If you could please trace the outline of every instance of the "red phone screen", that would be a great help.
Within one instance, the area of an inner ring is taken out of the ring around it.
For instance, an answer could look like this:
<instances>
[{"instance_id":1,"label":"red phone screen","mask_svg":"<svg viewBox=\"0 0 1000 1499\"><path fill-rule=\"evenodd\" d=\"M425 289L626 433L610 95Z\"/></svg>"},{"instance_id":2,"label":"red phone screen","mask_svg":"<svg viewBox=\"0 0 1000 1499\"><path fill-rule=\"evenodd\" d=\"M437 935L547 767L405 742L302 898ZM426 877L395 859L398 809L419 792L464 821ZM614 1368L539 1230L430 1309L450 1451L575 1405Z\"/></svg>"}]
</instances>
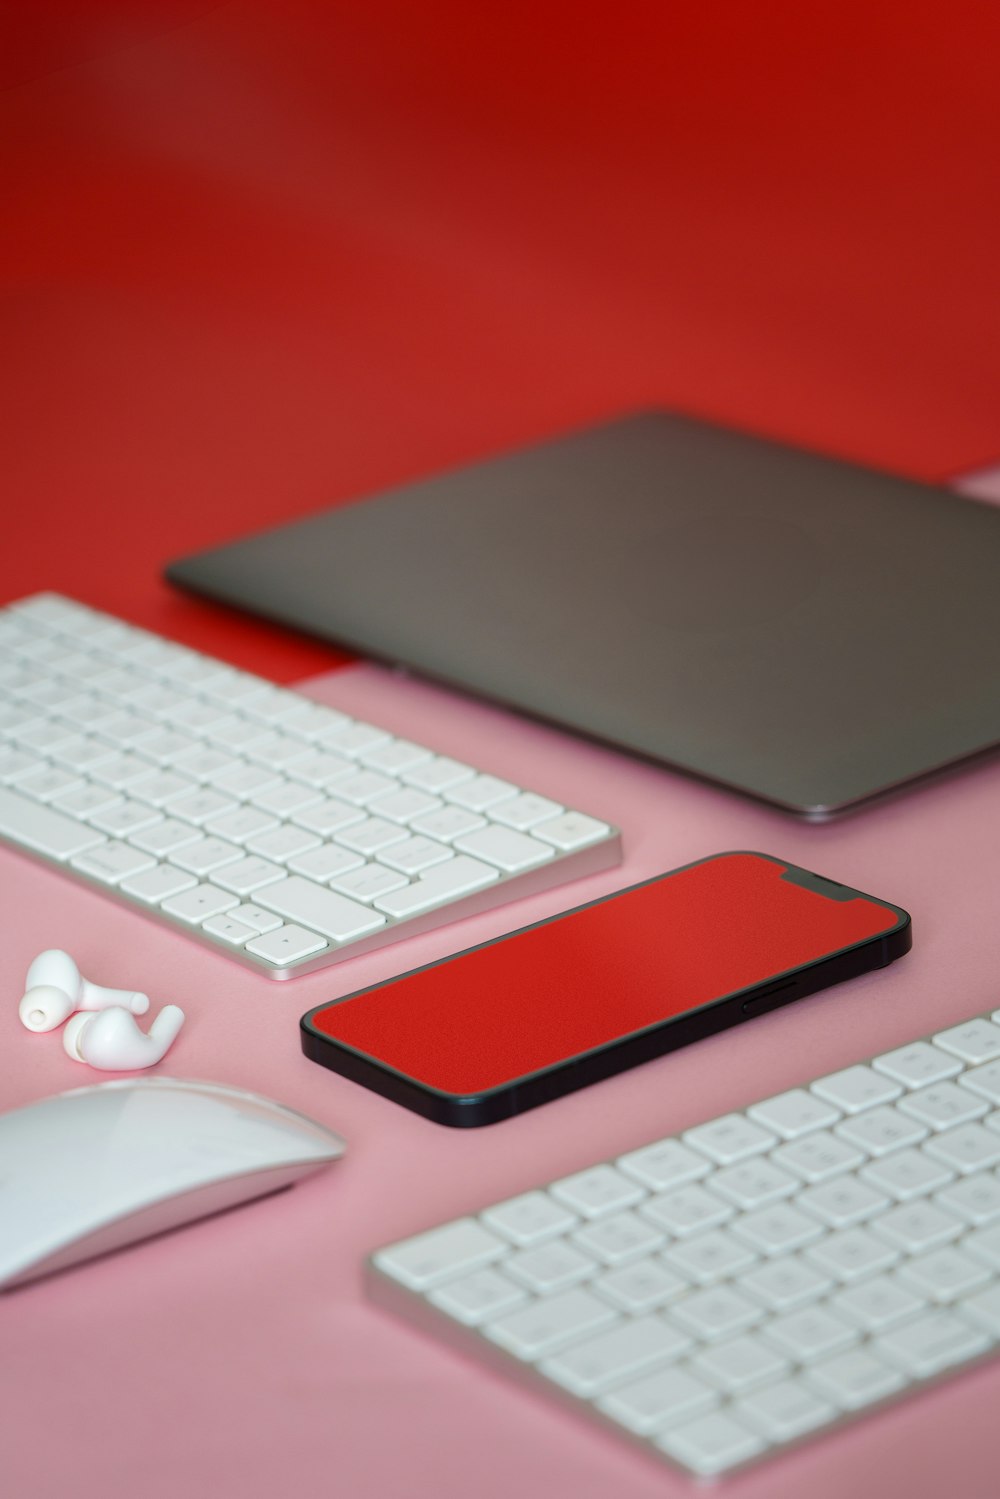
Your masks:
<instances>
[{"instance_id":1,"label":"red phone screen","mask_svg":"<svg viewBox=\"0 0 1000 1499\"><path fill-rule=\"evenodd\" d=\"M426 1085L453 1094L480 1094L815 961L898 927L898 909L860 895L840 900L783 877L790 866L755 853L737 853L715 857L419 970L311 1014L314 1030Z\"/></svg>"}]
</instances>

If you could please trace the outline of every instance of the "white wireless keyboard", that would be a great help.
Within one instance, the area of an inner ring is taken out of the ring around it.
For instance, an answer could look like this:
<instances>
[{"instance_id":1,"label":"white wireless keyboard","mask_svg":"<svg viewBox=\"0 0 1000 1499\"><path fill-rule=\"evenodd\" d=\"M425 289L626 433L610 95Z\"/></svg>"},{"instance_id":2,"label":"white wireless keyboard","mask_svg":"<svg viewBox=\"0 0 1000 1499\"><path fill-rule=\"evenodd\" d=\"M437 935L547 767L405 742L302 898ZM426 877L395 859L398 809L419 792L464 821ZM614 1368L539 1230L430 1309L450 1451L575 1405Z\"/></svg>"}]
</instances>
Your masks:
<instances>
[{"instance_id":1,"label":"white wireless keyboard","mask_svg":"<svg viewBox=\"0 0 1000 1499\"><path fill-rule=\"evenodd\" d=\"M274 978L290 977L616 864L621 856L619 834L605 823L256 677L57 595L44 593L0 610L0 839L196 936Z\"/></svg>"},{"instance_id":2,"label":"white wireless keyboard","mask_svg":"<svg viewBox=\"0 0 1000 1499\"><path fill-rule=\"evenodd\" d=\"M1000 1338L1000 1011L995 1011L694 1128L379 1251L369 1261L369 1284L375 1298L554 1395L701 1478L724 1474L991 1354Z\"/></svg>"}]
</instances>

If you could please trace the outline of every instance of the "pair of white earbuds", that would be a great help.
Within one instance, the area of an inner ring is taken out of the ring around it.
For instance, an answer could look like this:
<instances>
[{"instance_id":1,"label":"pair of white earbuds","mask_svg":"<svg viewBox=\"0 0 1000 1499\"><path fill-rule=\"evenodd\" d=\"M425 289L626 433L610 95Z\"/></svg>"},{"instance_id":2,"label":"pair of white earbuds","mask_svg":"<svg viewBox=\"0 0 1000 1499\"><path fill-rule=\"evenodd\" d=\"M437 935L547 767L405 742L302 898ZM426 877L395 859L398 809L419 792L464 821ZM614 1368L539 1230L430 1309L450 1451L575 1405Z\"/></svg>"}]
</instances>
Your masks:
<instances>
[{"instance_id":1,"label":"pair of white earbuds","mask_svg":"<svg viewBox=\"0 0 1000 1499\"><path fill-rule=\"evenodd\" d=\"M178 1034L185 1018L181 1008L169 1004L160 1011L145 1034L138 1025L134 1016L147 1013L150 1001L145 994L102 987L84 979L70 954L60 950L46 950L31 963L26 978L26 991L19 1005L20 1020L32 1032L50 1032L66 1021L63 1037L64 1048L71 1058L104 1070L138 1070L159 1063Z\"/></svg>"}]
</instances>

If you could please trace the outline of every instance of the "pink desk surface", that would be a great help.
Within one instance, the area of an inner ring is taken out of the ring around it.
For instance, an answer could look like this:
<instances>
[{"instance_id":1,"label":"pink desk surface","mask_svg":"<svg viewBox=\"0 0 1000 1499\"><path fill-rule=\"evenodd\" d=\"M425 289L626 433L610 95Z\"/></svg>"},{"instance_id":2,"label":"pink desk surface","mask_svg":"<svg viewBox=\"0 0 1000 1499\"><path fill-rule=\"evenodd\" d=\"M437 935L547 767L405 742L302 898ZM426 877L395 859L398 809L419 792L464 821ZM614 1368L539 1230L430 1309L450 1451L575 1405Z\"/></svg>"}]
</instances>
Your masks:
<instances>
[{"instance_id":1,"label":"pink desk surface","mask_svg":"<svg viewBox=\"0 0 1000 1499\"><path fill-rule=\"evenodd\" d=\"M163 1070L246 1086L296 1106L343 1133L350 1145L344 1162L286 1193L0 1298L0 1492L12 1499L97 1495L149 1499L320 1499L506 1499L515 1494L561 1499L643 1499L692 1493L692 1484L366 1304L359 1287L362 1258L369 1249L898 1043L1000 1001L1000 763L986 764L840 823L813 827L375 667L357 666L310 681L309 693L600 814L622 826L628 856L621 869L287 985L271 984L17 855L0 853L5 938L0 953L0 1108L99 1079L66 1058L56 1037L27 1036L14 1010L29 959L47 945L69 947L90 976L184 1004L190 1019ZM296 1020L308 1006L635 880L724 848L761 848L902 904L914 917L915 951L891 969L820 995L524 1116L484 1131L452 1132L431 1124L304 1060ZM934 1499L956 1486L963 1499L986 1499L1000 1490L992 1431L1000 1401L1000 1365L983 1368L730 1482L732 1499L832 1499L843 1494Z\"/></svg>"}]
</instances>

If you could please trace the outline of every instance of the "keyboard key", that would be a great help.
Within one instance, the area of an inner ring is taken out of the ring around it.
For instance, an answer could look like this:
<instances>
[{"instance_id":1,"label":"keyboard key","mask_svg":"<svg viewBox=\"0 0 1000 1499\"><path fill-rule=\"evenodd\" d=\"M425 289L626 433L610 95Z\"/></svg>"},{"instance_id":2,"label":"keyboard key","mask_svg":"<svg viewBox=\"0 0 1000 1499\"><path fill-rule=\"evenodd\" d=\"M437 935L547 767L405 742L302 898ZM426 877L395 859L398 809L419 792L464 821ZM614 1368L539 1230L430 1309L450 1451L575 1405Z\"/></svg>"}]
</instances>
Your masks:
<instances>
[{"instance_id":1,"label":"keyboard key","mask_svg":"<svg viewBox=\"0 0 1000 1499\"><path fill-rule=\"evenodd\" d=\"M491 1269L484 1269L446 1284L442 1287L429 1293L429 1300L460 1322L467 1326L476 1326L527 1302L528 1294L504 1276Z\"/></svg>"},{"instance_id":2,"label":"keyboard key","mask_svg":"<svg viewBox=\"0 0 1000 1499\"><path fill-rule=\"evenodd\" d=\"M254 805L262 811L270 813L279 818L289 817L310 807L315 807L323 801L322 793L317 789L296 781L282 780L259 794L255 799Z\"/></svg>"},{"instance_id":3,"label":"keyboard key","mask_svg":"<svg viewBox=\"0 0 1000 1499\"><path fill-rule=\"evenodd\" d=\"M496 822L519 831L525 831L544 821L560 817L565 811L561 804L533 793L522 793L517 796L504 800L493 807L491 815Z\"/></svg>"},{"instance_id":4,"label":"keyboard key","mask_svg":"<svg viewBox=\"0 0 1000 1499\"><path fill-rule=\"evenodd\" d=\"M1000 1218L1000 1183L994 1173L982 1172L958 1180L938 1194L938 1201L945 1210L957 1214L977 1228Z\"/></svg>"},{"instance_id":5,"label":"keyboard key","mask_svg":"<svg viewBox=\"0 0 1000 1499\"><path fill-rule=\"evenodd\" d=\"M1000 1226L994 1226L982 1228L966 1235L962 1241L962 1247L980 1258L994 1270L1000 1270Z\"/></svg>"},{"instance_id":6,"label":"keyboard key","mask_svg":"<svg viewBox=\"0 0 1000 1499\"><path fill-rule=\"evenodd\" d=\"M377 897L384 896L403 887L408 888L408 881L405 875L376 863L372 863L333 878L329 882L332 888L354 899L370 904Z\"/></svg>"},{"instance_id":7,"label":"keyboard key","mask_svg":"<svg viewBox=\"0 0 1000 1499\"><path fill-rule=\"evenodd\" d=\"M799 1308L816 1301L834 1286L829 1275L797 1254L786 1254L775 1258L743 1275L740 1286L775 1312L784 1312Z\"/></svg>"},{"instance_id":8,"label":"keyboard key","mask_svg":"<svg viewBox=\"0 0 1000 1499\"><path fill-rule=\"evenodd\" d=\"M513 1279L534 1293L542 1295L557 1291L591 1278L598 1269L595 1260L572 1245L561 1240L518 1251L504 1261L504 1269Z\"/></svg>"},{"instance_id":9,"label":"keyboard key","mask_svg":"<svg viewBox=\"0 0 1000 1499\"><path fill-rule=\"evenodd\" d=\"M801 1207L833 1228L845 1228L867 1220L888 1205L889 1196L870 1181L864 1181L852 1176L841 1176L802 1192L797 1200Z\"/></svg>"},{"instance_id":10,"label":"keyboard key","mask_svg":"<svg viewBox=\"0 0 1000 1499\"><path fill-rule=\"evenodd\" d=\"M819 1097L833 1104L847 1114L854 1114L875 1106L892 1102L902 1094L903 1088L891 1079L864 1065L856 1065L818 1080L811 1085L811 1091Z\"/></svg>"},{"instance_id":11,"label":"keyboard key","mask_svg":"<svg viewBox=\"0 0 1000 1499\"><path fill-rule=\"evenodd\" d=\"M251 799L261 792L280 784L282 778L274 771L264 766L249 764L241 762L235 767L217 772L209 778L213 786L226 795L240 799Z\"/></svg>"},{"instance_id":12,"label":"keyboard key","mask_svg":"<svg viewBox=\"0 0 1000 1499\"><path fill-rule=\"evenodd\" d=\"M331 798L307 806L304 810L292 814L292 822L322 837L329 837L341 830L365 821L366 814L358 807L354 807Z\"/></svg>"},{"instance_id":13,"label":"keyboard key","mask_svg":"<svg viewBox=\"0 0 1000 1499\"><path fill-rule=\"evenodd\" d=\"M732 1231L761 1254L780 1254L792 1251L812 1242L821 1232L819 1226L796 1208L780 1202L754 1212L742 1214L732 1225Z\"/></svg>"},{"instance_id":14,"label":"keyboard key","mask_svg":"<svg viewBox=\"0 0 1000 1499\"><path fill-rule=\"evenodd\" d=\"M805 1251L806 1256L822 1270L845 1284L890 1268L899 1258L899 1251L863 1229L854 1228L841 1231L827 1236Z\"/></svg>"},{"instance_id":15,"label":"keyboard key","mask_svg":"<svg viewBox=\"0 0 1000 1499\"><path fill-rule=\"evenodd\" d=\"M769 1131L738 1114L731 1114L715 1120L708 1124L685 1131L682 1138L687 1145L705 1154L719 1164L728 1165L761 1153L777 1143L775 1136Z\"/></svg>"},{"instance_id":16,"label":"keyboard key","mask_svg":"<svg viewBox=\"0 0 1000 1499\"><path fill-rule=\"evenodd\" d=\"M56 798L51 802L55 810L67 813L73 817L85 819L95 812L114 806L122 800L118 793L111 788L89 782Z\"/></svg>"},{"instance_id":17,"label":"keyboard key","mask_svg":"<svg viewBox=\"0 0 1000 1499\"><path fill-rule=\"evenodd\" d=\"M286 872L281 866L259 856L252 855L224 865L214 872L214 878L218 884L242 897L259 891L263 888L287 877Z\"/></svg>"},{"instance_id":18,"label":"keyboard key","mask_svg":"<svg viewBox=\"0 0 1000 1499\"><path fill-rule=\"evenodd\" d=\"M21 778L17 782L18 791L43 802L50 802L65 793L78 789L84 784L80 775L55 766L47 766Z\"/></svg>"},{"instance_id":19,"label":"keyboard key","mask_svg":"<svg viewBox=\"0 0 1000 1499\"><path fill-rule=\"evenodd\" d=\"M243 903L233 908L230 914L233 919L252 928L255 934L268 933L277 929L282 925L281 920L272 913L253 903Z\"/></svg>"},{"instance_id":20,"label":"keyboard key","mask_svg":"<svg viewBox=\"0 0 1000 1499\"><path fill-rule=\"evenodd\" d=\"M171 771L156 771L149 775L143 776L132 782L129 788L130 795L157 808L161 807L178 796L196 790L195 783L187 777Z\"/></svg>"},{"instance_id":21,"label":"keyboard key","mask_svg":"<svg viewBox=\"0 0 1000 1499\"><path fill-rule=\"evenodd\" d=\"M851 1285L831 1298L831 1307L865 1332L878 1333L908 1318L925 1306L924 1298L894 1275L879 1275L855 1285Z\"/></svg>"},{"instance_id":22,"label":"keyboard key","mask_svg":"<svg viewBox=\"0 0 1000 1499\"><path fill-rule=\"evenodd\" d=\"M873 1060L872 1067L907 1088L921 1088L929 1084L942 1082L955 1076L961 1071L961 1063L927 1042L920 1041L891 1051Z\"/></svg>"},{"instance_id":23,"label":"keyboard key","mask_svg":"<svg viewBox=\"0 0 1000 1499\"><path fill-rule=\"evenodd\" d=\"M881 1106L873 1108L862 1114L851 1117L835 1127L834 1134L856 1145L872 1157L880 1157L904 1147L914 1145L926 1137L928 1130L917 1118L910 1118L902 1110L910 1103L917 1103L937 1092L938 1088L929 1088L909 1099L903 1099L900 1108Z\"/></svg>"},{"instance_id":24,"label":"keyboard key","mask_svg":"<svg viewBox=\"0 0 1000 1499\"><path fill-rule=\"evenodd\" d=\"M249 940L259 935L254 928L247 926L231 915L218 915L202 921L202 929L233 947L242 947Z\"/></svg>"},{"instance_id":25,"label":"keyboard key","mask_svg":"<svg viewBox=\"0 0 1000 1499\"><path fill-rule=\"evenodd\" d=\"M953 1177L951 1170L921 1150L908 1149L894 1153L863 1168L859 1176L878 1190L889 1192L897 1201L906 1201L945 1186Z\"/></svg>"},{"instance_id":26,"label":"keyboard key","mask_svg":"<svg viewBox=\"0 0 1000 1499\"><path fill-rule=\"evenodd\" d=\"M121 887L126 893L148 904L156 905L166 898L192 888L198 883L195 876L167 864L159 864L122 880Z\"/></svg>"},{"instance_id":27,"label":"keyboard key","mask_svg":"<svg viewBox=\"0 0 1000 1499\"><path fill-rule=\"evenodd\" d=\"M498 878L495 870L471 858L457 857L431 868L403 888L375 899L374 904L378 909L397 919L403 919L435 908L462 895L470 894L492 884Z\"/></svg>"},{"instance_id":28,"label":"keyboard key","mask_svg":"<svg viewBox=\"0 0 1000 1499\"><path fill-rule=\"evenodd\" d=\"M757 1255L737 1239L723 1230L717 1229L687 1239L667 1250L664 1255L665 1263L694 1282L709 1283L725 1277L738 1274L756 1261Z\"/></svg>"},{"instance_id":29,"label":"keyboard key","mask_svg":"<svg viewBox=\"0 0 1000 1499\"><path fill-rule=\"evenodd\" d=\"M527 835L493 825L466 834L454 839L454 846L461 851L494 865L505 872L512 873L533 867L552 858L554 854L553 847Z\"/></svg>"},{"instance_id":30,"label":"keyboard key","mask_svg":"<svg viewBox=\"0 0 1000 1499\"><path fill-rule=\"evenodd\" d=\"M799 1182L791 1173L783 1170L772 1162L758 1157L731 1167L715 1171L712 1182L713 1189L741 1208L754 1209L793 1195L799 1188Z\"/></svg>"},{"instance_id":31,"label":"keyboard key","mask_svg":"<svg viewBox=\"0 0 1000 1499\"><path fill-rule=\"evenodd\" d=\"M108 840L71 860L72 866L91 877L109 885L117 885L127 877L151 867L155 861L151 856L125 843L114 840Z\"/></svg>"},{"instance_id":32,"label":"keyboard key","mask_svg":"<svg viewBox=\"0 0 1000 1499\"><path fill-rule=\"evenodd\" d=\"M519 788L510 783L488 775L478 775L471 778L464 778L444 791L447 800L474 812L483 812L518 794Z\"/></svg>"},{"instance_id":33,"label":"keyboard key","mask_svg":"<svg viewBox=\"0 0 1000 1499\"><path fill-rule=\"evenodd\" d=\"M247 941L245 945L246 951L262 958L277 967L287 967L325 950L327 944L322 937L295 924L283 924L276 929Z\"/></svg>"},{"instance_id":34,"label":"keyboard key","mask_svg":"<svg viewBox=\"0 0 1000 1499\"><path fill-rule=\"evenodd\" d=\"M229 892L209 883L201 883L188 890L162 902L162 909L191 925L201 924L205 918L228 912L238 904L236 897Z\"/></svg>"},{"instance_id":35,"label":"keyboard key","mask_svg":"<svg viewBox=\"0 0 1000 1499\"><path fill-rule=\"evenodd\" d=\"M392 776L396 776L431 758L430 752L422 746L403 739L391 739L382 742L373 748L358 755L359 762L369 768L386 772Z\"/></svg>"},{"instance_id":36,"label":"keyboard key","mask_svg":"<svg viewBox=\"0 0 1000 1499\"><path fill-rule=\"evenodd\" d=\"M482 1219L488 1228L518 1246L526 1246L542 1242L574 1227L579 1221L576 1214L546 1193L533 1191L497 1205L483 1214Z\"/></svg>"},{"instance_id":37,"label":"keyboard key","mask_svg":"<svg viewBox=\"0 0 1000 1499\"><path fill-rule=\"evenodd\" d=\"M542 1372L559 1384L579 1395L591 1396L602 1392L616 1382L639 1375L676 1357L678 1339L676 1333L654 1314L634 1319L575 1346L551 1359L542 1368Z\"/></svg>"},{"instance_id":38,"label":"keyboard key","mask_svg":"<svg viewBox=\"0 0 1000 1499\"><path fill-rule=\"evenodd\" d=\"M0 833L39 852L63 861L105 842L104 835L60 812L8 788L0 788Z\"/></svg>"},{"instance_id":39,"label":"keyboard key","mask_svg":"<svg viewBox=\"0 0 1000 1499\"><path fill-rule=\"evenodd\" d=\"M665 1423L683 1421L718 1404L718 1395L712 1385L687 1369L674 1365L625 1385L599 1399L597 1403L600 1409L633 1432L645 1435L662 1428ZM678 1338L678 1352L690 1346L690 1340Z\"/></svg>"},{"instance_id":40,"label":"keyboard key","mask_svg":"<svg viewBox=\"0 0 1000 1499\"><path fill-rule=\"evenodd\" d=\"M826 1131L820 1131L812 1135L780 1147L772 1153L771 1160L781 1167L787 1168L809 1183L820 1183L862 1164L866 1158L864 1151Z\"/></svg>"},{"instance_id":41,"label":"keyboard key","mask_svg":"<svg viewBox=\"0 0 1000 1499\"><path fill-rule=\"evenodd\" d=\"M291 875L266 886L256 892L257 903L285 918L336 942L344 942L376 930L385 924L385 917L374 911L335 892L318 887L301 876ZM253 945L249 950L258 951Z\"/></svg>"},{"instance_id":42,"label":"keyboard key","mask_svg":"<svg viewBox=\"0 0 1000 1499\"><path fill-rule=\"evenodd\" d=\"M700 1475L709 1476L735 1467L762 1452L765 1446L764 1440L731 1414L712 1412L689 1423L679 1426L655 1438L656 1445Z\"/></svg>"},{"instance_id":43,"label":"keyboard key","mask_svg":"<svg viewBox=\"0 0 1000 1499\"><path fill-rule=\"evenodd\" d=\"M335 839L341 846L369 857L408 837L405 827L396 825L385 819L374 817L366 817L361 821L338 832Z\"/></svg>"},{"instance_id":44,"label":"keyboard key","mask_svg":"<svg viewBox=\"0 0 1000 1499\"><path fill-rule=\"evenodd\" d=\"M689 1289L689 1282L654 1258L647 1258L621 1267L598 1277L591 1287L620 1310L635 1314L639 1314L663 1305Z\"/></svg>"},{"instance_id":45,"label":"keyboard key","mask_svg":"<svg viewBox=\"0 0 1000 1499\"><path fill-rule=\"evenodd\" d=\"M507 1254L507 1247L501 1239L473 1219L460 1219L455 1222L403 1241L386 1250L381 1250L372 1257L379 1269L413 1291L422 1291L489 1264Z\"/></svg>"},{"instance_id":46,"label":"keyboard key","mask_svg":"<svg viewBox=\"0 0 1000 1499\"><path fill-rule=\"evenodd\" d=\"M861 1411L862 1407L883 1399L903 1387L901 1374L866 1349L853 1348L845 1354L838 1354L833 1358L824 1358L810 1368L810 1383L846 1411Z\"/></svg>"},{"instance_id":47,"label":"keyboard key","mask_svg":"<svg viewBox=\"0 0 1000 1499\"><path fill-rule=\"evenodd\" d=\"M390 741L390 736L384 731L372 725L358 721L350 721L344 726L337 726L321 736L321 742L340 754L353 758L357 758ZM418 766L414 768L418 773L422 766Z\"/></svg>"},{"instance_id":48,"label":"keyboard key","mask_svg":"<svg viewBox=\"0 0 1000 1499\"><path fill-rule=\"evenodd\" d=\"M486 826L486 819L459 807L442 805L439 809L424 813L412 818L410 826L414 833L425 835L441 842L451 842L464 835Z\"/></svg>"},{"instance_id":49,"label":"keyboard key","mask_svg":"<svg viewBox=\"0 0 1000 1499\"><path fill-rule=\"evenodd\" d=\"M206 788L171 800L167 803L167 810L170 816L199 826L226 813L235 810L238 804L231 798L211 789Z\"/></svg>"},{"instance_id":50,"label":"keyboard key","mask_svg":"<svg viewBox=\"0 0 1000 1499\"><path fill-rule=\"evenodd\" d=\"M958 1081L960 1087L967 1089L984 1098L994 1105L1000 1104L1000 1060L978 1066L964 1073Z\"/></svg>"},{"instance_id":51,"label":"keyboard key","mask_svg":"<svg viewBox=\"0 0 1000 1499\"><path fill-rule=\"evenodd\" d=\"M987 1019L978 1018L938 1033L932 1038L934 1045L966 1062L974 1064L1000 1058L1000 1026Z\"/></svg>"},{"instance_id":52,"label":"keyboard key","mask_svg":"<svg viewBox=\"0 0 1000 1499\"><path fill-rule=\"evenodd\" d=\"M521 1360L533 1360L541 1358L588 1336L615 1322L617 1318L611 1307L585 1289L573 1288L535 1301L527 1307L485 1325L483 1329L486 1336Z\"/></svg>"},{"instance_id":53,"label":"keyboard key","mask_svg":"<svg viewBox=\"0 0 1000 1499\"><path fill-rule=\"evenodd\" d=\"M554 1199L582 1217L589 1219L629 1207L641 1201L647 1194L642 1188L610 1166L600 1166L567 1177L553 1184L549 1190Z\"/></svg>"},{"instance_id":54,"label":"keyboard key","mask_svg":"<svg viewBox=\"0 0 1000 1499\"><path fill-rule=\"evenodd\" d=\"M619 1158L617 1164L620 1169L654 1191L664 1191L672 1187L680 1186L707 1175L711 1169L710 1163L702 1156L673 1140L665 1140L629 1153Z\"/></svg>"},{"instance_id":55,"label":"keyboard key","mask_svg":"<svg viewBox=\"0 0 1000 1499\"><path fill-rule=\"evenodd\" d=\"M826 1424L837 1417L837 1408L799 1379L788 1379L751 1393L734 1404L734 1413L772 1440L787 1441Z\"/></svg>"},{"instance_id":56,"label":"keyboard key","mask_svg":"<svg viewBox=\"0 0 1000 1499\"><path fill-rule=\"evenodd\" d=\"M175 817L163 817L151 827L144 827L137 833L129 833L129 840L137 848L145 848L146 853L166 854L193 842L198 842L202 835L192 823L183 823Z\"/></svg>"},{"instance_id":57,"label":"keyboard key","mask_svg":"<svg viewBox=\"0 0 1000 1499\"><path fill-rule=\"evenodd\" d=\"M171 862L186 870L198 875L204 875L241 859L243 852L239 846L217 837L201 837L196 841L187 843L174 849L171 855Z\"/></svg>"},{"instance_id":58,"label":"keyboard key","mask_svg":"<svg viewBox=\"0 0 1000 1499\"><path fill-rule=\"evenodd\" d=\"M162 814L141 802L123 798L107 808L91 814L90 822L102 831L120 837L125 837L154 825L163 820Z\"/></svg>"},{"instance_id":59,"label":"keyboard key","mask_svg":"<svg viewBox=\"0 0 1000 1499\"><path fill-rule=\"evenodd\" d=\"M758 1337L744 1335L712 1346L691 1361L694 1369L716 1387L729 1393L738 1394L763 1382L777 1379L789 1368L789 1360Z\"/></svg>"},{"instance_id":60,"label":"keyboard key","mask_svg":"<svg viewBox=\"0 0 1000 1499\"><path fill-rule=\"evenodd\" d=\"M413 819L428 813L441 810L445 804L438 798L413 788L397 788L388 793L375 797L369 805L372 814L398 823L407 824Z\"/></svg>"},{"instance_id":61,"label":"keyboard key","mask_svg":"<svg viewBox=\"0 0 1000 1499\"><path fill-rule=\"evenodd\" d=\"M444 756L435 756L402 773L401 778L405 783L436 795L450 791L461 783L471 781L475 773L469 766Z\"/></svg>"},{"instance_id":62,"label":"keyboard key","mask_svg":"<svg viewBox=\"0 0 1000 1499\"><path fill-rule=\"evenodd\" d=\"M847 1347L860 1339L856 1326L837 1315L832 1309L820 1306L810 1307L772 1319L763 1330L764 1336L784 1353L796 1361L804 1363Z\"/></svg>"},{"instance_id":63,"label":"keyboard key","mask_svg":"<svg viewBox=\"0 0 1000 1499\"><path fill-rule=\"evenodd\" d=\"M922 1200L892 1209L872 1224L873 1231L910 1255L942 1245L961 1235L964 1226L960 1219L939 1205Z\"/></svg>"},{"instance_id":64,"label":"keyboard key","mask_svg":"<svg viewBox=\"0 0 1000 1499\"><path fill-rule=\"evenodd\" d=\"M429 838L421 836L413 836L393 845L381 852L381 862L398 869L408 875L420 874L426 870L455 856L452 849Z\"/></svg>"},{"instance_id":65,"label":"keyboard key","mask_svg":"<svg viewBox=\"0 0 1000 1499\"><path fill-rule=\"evenodd\" d=\"M924 1147L927 1154L942 1162L956 1172L966 1174L997 1165L1000 1161L1000 1135L975 1122L957 1127L930 1139Z\"/></svg>"},{"instance_id":66,"label":"keyboard key","mask_svg":"<svg viewBox=\"0 0 1000 1499\"><path fill-rule=\"evenodd\" d=\"M363 856L331 843L323 843L302 853L289 857L287 861L288 868L293 872L323 883L348 871L367 867Z\"/></svg>"},{"instance_id":67,"label":"keyboard key","mask_svg":"<svg viewBox=\"0 0 1000 1499\"><path fill-rule=\"evenodd\" d=\"M533 824L531 828L532 836L552 845L557 849L566 852L585 847L606 837L610 830L607 824L579 813L566 812ZM498 815L500 809L491 809L494 815Z\"/></svg>"},{"instance_id":68,"label":"keyboard key","mask_svg":"<svg viewBox=\"0 0 1000 1499\"><path fill-rule=\"evenodd\" d=\"M989 1336L951 1312L937 1311L908 1322L872 1340L872 1353L905 1373L924 1379L986 1350L990 1344Z\"/></svg>"},{"instance_id":69,"label":"keyboard key","mask_svg":"<svg viewBox=\"0 0 1000 1499\"><path fill-rule=\"evenodd\" d=\"M573 1242L583 1251L610 1266L625 1264L648 1254L665 1243L665 1234L633 1212L621 1212L592 1221L574 1235Z\"/></svg>"},{"instance_id":70,"label":"keyboard key","mask_svg":"<svg viewBox=\"0 0 1000 1499\"><path fill-rule=\"evenodd\" d=\"M673 1191L655 1195L642 1205L642 1212L655 1223L679 1238L714 1227L732 1217L734 1210L724 1199L696 1184L690 1184Z\"/></svg>"},{"instance_id":71,"label":"keyboard key","mask_svg":"<svg viewBox=\"0 0 1000 1499\"><path fill-rule=\"evenodd\" d=\"M995 1280L988 1288L964 1300L962 1310L974 1323L989 1330L995 1336L1000 1333L1000 1285Z\"/></svg>"},{"instance_id":72,"label":"keyboard key","mask_svg":"<svg viewBox=\"0 0 1000 1499\"><path fill-rule=\"evenodd\" d=\"M899 1270L900 1279L913 1287L917 1292L931 1301L947 1303L966 1296L992 1279L989 1270L980 1262L958 1248L949 1246L926 1254L914 1256L906 1260Z\"/></svg>"},{"instance_id":73,"label":"keyboard key","mask_svg":"<svg viewBox=\"0 0 1000 1499\"><path fill-rule=\"evenodd\" d=\"M698 1338L712 1340L740 1332L762 1320L763 1312L760 1306L729 1286L719 1285L705 1290L695 1291L672 1306L668 1312L672 1326L677 1326Z\"/></svg>"},{"instance_id":74,"label":"keyboard key","mask_svg":"<svg viewBox=\"0 0 1000 1499\"><path fill-rule=\"evenodd\" d=\"M786 1140L793 1140L836 1123L842 1116L838 1108L804 1089L794 1089L753 1106L747 1110L749 1117L764 1128Z\"/></svg>"},{"instance_id":75,"label":"keyboard key","mask_svg":"<svg viewBox=\"0 0 1000 1499\"><path fill-rule=\"evenodd\" d=\"M899 1109L930 1129L939 1130L948 1129L955 1125L971 1121L987 1113L989 1105L986 1100L952 1082L945 1082L926 1087L901 1101Z\"/></svg>"},{"instance_id":76,"label":"keyboard key","mask_svg":"<svg viewBox=\"0 0 1000 1499\"><path fill-rule=\"evenodd\" d=\"M211 820L206 825L206 831L234 843L245 844L251 839L280 827L278 819L254 806L245 804L229 812ZM305 846L317 841L314 835L307 834L302 830L295 830L305 840ZM254 848L255 853L264 851Z\"/></svg>"},{"instance_id":77,"label":"keyboard key","mask_svg":"<svg viewBox=\"0 0 1000 1499\"><path fill-rule=\"evenodd\" d=\"M365 806L376 798L396 789L397 785L396 780L375 771L361 770L351 767L352 774L336 776L336 793L339 798L353 805Z\"/></svg>"}]
</instances>

